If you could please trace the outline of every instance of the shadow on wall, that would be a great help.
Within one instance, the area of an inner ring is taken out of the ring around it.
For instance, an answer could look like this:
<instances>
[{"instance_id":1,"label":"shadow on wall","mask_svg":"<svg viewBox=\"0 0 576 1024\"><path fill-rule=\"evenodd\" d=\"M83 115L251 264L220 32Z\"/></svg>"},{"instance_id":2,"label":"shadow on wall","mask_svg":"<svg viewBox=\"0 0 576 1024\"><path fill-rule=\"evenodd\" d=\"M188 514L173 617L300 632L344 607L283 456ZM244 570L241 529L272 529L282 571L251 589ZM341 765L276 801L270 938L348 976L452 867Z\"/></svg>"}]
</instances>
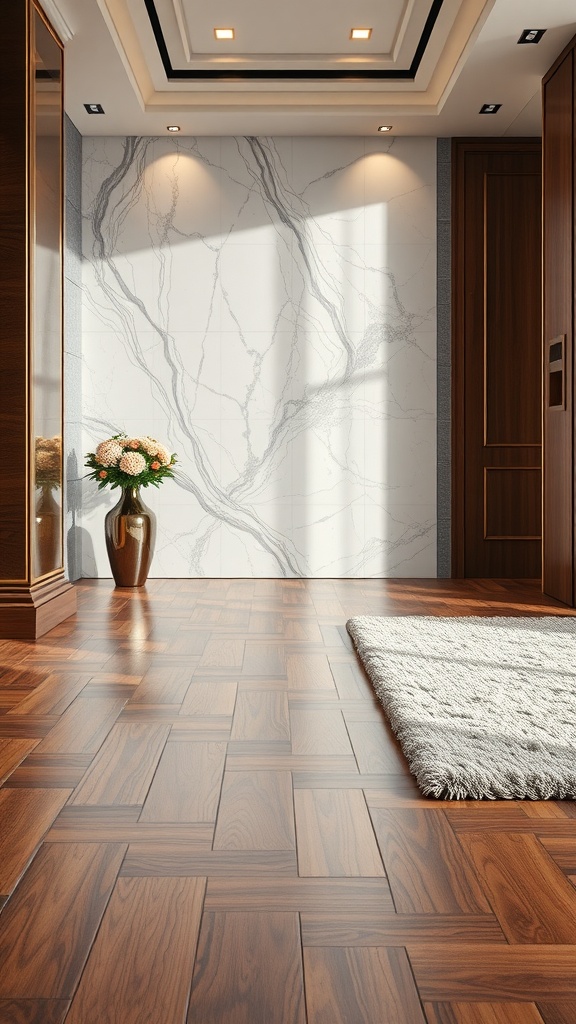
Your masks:
<instances>
[{"instance_id":1,"label":"shadow on wall","mask_svg":"<svg viewBox=\"0 0 576 1024\"><path fill-rule=\"evenodd\" d=\"M79 579L83 574L82 567L95 567L95 557L92 539L88 531L77 524L81 515L82 501L82 480L80 476L76 451L68 453L66 464L66 474L67 484L66 493L68 520L71 524L68 529L66 540L67 566L69 580Z\"/></svg>"}]
</instances>

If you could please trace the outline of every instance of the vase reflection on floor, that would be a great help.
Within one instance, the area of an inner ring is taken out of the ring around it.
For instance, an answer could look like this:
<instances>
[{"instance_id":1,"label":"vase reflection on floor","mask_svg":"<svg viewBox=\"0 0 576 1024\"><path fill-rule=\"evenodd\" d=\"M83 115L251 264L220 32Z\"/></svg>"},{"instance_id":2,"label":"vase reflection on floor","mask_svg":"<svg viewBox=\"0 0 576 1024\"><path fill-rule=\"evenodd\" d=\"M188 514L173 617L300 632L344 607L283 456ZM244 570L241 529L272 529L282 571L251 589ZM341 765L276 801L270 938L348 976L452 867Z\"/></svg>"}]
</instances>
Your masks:
<instances>
[{"instance_id":1,"label":"vase reflection on floor","mask_svg":"<svg viewBox=\"0 0 576 1024\"><path fill-rule=\"evenodd\" d=\"M121 498L117 505L106 514L105 521L105 531L106 545L113 576L117 587L141 587L146 581L154 551L156 531L156 518L153 512L143 503L138 486L123 489Z\"/></svg>"}]
</instances>

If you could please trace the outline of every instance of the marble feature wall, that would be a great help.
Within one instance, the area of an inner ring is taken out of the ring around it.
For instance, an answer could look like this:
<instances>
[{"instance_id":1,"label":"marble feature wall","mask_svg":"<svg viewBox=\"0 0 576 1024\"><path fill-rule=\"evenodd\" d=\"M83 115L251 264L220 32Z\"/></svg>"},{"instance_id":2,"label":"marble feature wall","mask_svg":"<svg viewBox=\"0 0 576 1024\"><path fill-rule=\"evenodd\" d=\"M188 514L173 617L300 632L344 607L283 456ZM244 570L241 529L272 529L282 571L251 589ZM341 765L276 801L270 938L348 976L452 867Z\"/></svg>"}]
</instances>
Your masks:
<instances>
[{"instance_id":1,"label":"marble feature wall","mask_svg":"<svg viewBox=\"0 0 576 1024\"><path fill-rule=\"evenodd\" d=\"M403 577L436 575L436 139L248 138L87 138L83 139L84 295L83 320L83 451L114 432L151 433L179 454L178 480L144 492L145 501L157 512L159 532L152 574L158 577ZM103 514L118 499L85 480L82 500L83 575L110 576L103 541Z\"/></svg>"}]
</instances>

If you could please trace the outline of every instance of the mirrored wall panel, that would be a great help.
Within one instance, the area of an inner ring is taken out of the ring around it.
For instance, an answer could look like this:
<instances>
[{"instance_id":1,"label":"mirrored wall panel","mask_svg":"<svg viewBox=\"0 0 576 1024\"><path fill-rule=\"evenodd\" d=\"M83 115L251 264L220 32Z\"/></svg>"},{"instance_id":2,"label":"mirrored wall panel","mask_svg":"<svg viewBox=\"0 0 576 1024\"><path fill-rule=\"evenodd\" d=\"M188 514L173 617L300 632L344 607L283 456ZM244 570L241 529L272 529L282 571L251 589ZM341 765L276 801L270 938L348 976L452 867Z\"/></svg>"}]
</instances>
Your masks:
<instances>
[{"instance_id":1,"label":"mirrored wall panel","mask_svg":"<svg viewBox=\"0 0 576 1024\"><path fill-rule=\"evenodd\" d=\"M33 468L35 493L32 510L32 572L36 579L61 568L63 555L62 494L62 194L62 53L60 45L38 12L34 8L32 31L34 61L32 70L31 97L31 193L32 203L31 234L32 335L31 344L33 429L35 450Z\"/></svg>"}]
</instances>

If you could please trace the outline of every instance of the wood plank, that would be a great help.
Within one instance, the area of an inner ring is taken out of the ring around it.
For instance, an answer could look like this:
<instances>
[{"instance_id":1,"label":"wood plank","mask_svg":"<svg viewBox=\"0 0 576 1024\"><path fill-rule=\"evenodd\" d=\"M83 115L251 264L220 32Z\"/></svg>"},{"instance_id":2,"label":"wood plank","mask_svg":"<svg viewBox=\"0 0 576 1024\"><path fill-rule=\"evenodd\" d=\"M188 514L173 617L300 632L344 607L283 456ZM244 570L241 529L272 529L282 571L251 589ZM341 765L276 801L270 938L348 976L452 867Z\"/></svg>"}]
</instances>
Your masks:
<instances>
[{"instance_id":1,"label":"wood plank","mask_svg":"<svg viewBox=\"0 0 576 1024\"><path fill-rule=\"evenodd\" d=\"M286 657L284 645L280 642L266 643L255 642L247 640L243 666L243 675L247 677L254 677L263 676L269 679L286 679Z\"/></svg>"},{"instance_id":2,"label":"wood plank","mask_svg":"<svg viewBox=\"0 0 576 1024\"><path fill-rule=\"evenodd\" d=\"M336 690L335 682L331 672L327 657L323 654L307 654L293 653L288 655L286 667L289 689L294 690Z\"/></svg>"},{"instance_id":3,"label":"wood plank","mask_svg":"<svg viewBox=\"0 0 576 1024\"><path fill-rule=\"evenodd\" d=\"M29 764L25 763L18 767L4 783L4 787L10 789L29 789L38 788L49 789L56 788L72 790L78 785L85 773L85 767L63 766L50 766Z\"/></svg>"},{"instance_id":4,"label":"wood plank","mask_svg":"<svg viewBox=\"0 0 576 1024\"><path fill-rule=\"evenodd\" d=\"M376 702L374 691L361 666L354 660L331 656L328 660L340 699L362 699L371 704ZM331 627L322 627L323 634L325 629Z\"/></svg>"},{"instance_id":5,"label":"wood plank","mask_svg":"<svg viewBox=\"0 0 576 1024\"><path fill-rule=\"evenodd\" d=\"M115 724L85 777L74 793L70 801L71 805L112 804L136 804L143 803L169 732L169 726L161 724Z\"/></svg>"},{"instance_id":6,"label":"wood plank","mask_svg":"<svg viewBox=\"0 0 576 1024\"><path fill-rule=\"evenodd\" d=\"M385 879L363 878L353 879L343 878L321 879L309 878L263 878L256 881L250 878L212 878L208 880L205 902L205 910L232 911L236 910L267 911L349 912L383 915L393 913L394 909L389 887Z\"/></svg>"},{"instance_id":7,"label":"wood plank","mask_svg":"<svg viewBox=\"0 0 576 1024\"><path fill-rule=\"evenodd\" d=\"M232 716L235 708L237 689L237 682L198 681L194 680L188 689L183 701L180 711L181 716Z\"/></svg>"},{"instance_id":8,"label":"wood plank","mask_svg":"<svg viewBox=\"0 0 576 1024\"><path fill-rule=\"evenodd\" d=\"M351 755L297 755L284 752L283 748L277 745L277 750L265 749L257 753L255 745L246 749L236 748L228 754L227 767L230 771L238 772L245 771L251 772L258 771L281 771L292 772L296 771L313 772L331 772L357 773L356 759Z\"/></svg>"},{"instance_id":9,"label":"wood plank","mask_svg":"<svg viewBox=\"0 0 576 1024\"><path fill-rule=\"evenodd\" d=\"M245 641L238 639L233 639L222 637L214 637L209 640L205 647L197 668L197 675L228 675L237 673L242 671L244 656Z\"/></svg>"},{"instance_id":10,"label":"wood plank","mask_svg":"<svg viewBox=\"0 0 576 1024\"><path fill-rule=\"evenodd\" d=\"M222 791L214 841L214 850L292 850L295 845L291 778L288 772L268 772L240 773L226 771Z\"/></svg>"},{"instance_id":11,"label":"wood plank","mask_svg":"<svg viewBox=\"0 0 576 1024\"><path fill-rule=\"evenodd\" d=\"M564 1002L545 1002L539 1001L537 1005L544 1024L573 1024L576 1019L576 1001Z\"/></svg>"},{"instance_id":12,"label":"wood plank","mask_svg":"<svg viewBox=\"0 0 576 1024\"><path fill-rule=\"evenodd\" d=\"M65 803L71 791L62 789L1 789L0 794L0 894L10 894L18 881L43 836Z\"/></svg>"},{"instance_id":13,"label":"wood plank","mask_svg":"<svg viewBox=\"0 0 576 1024\"><path fill-rule=\"evenodd\" d=\"M469 832L498 832L533 833L543 838L576 838L576 820L568 817L558 818L540 818L536 820L515 808L511 808L507 814L505 811L497 812L495 808L492 816L485 812L481 817L477 812L471 814L468 807L467 813L446 808L446 814L454 831L458 834Z\"/></svg>"},{"instance_id":14,"label":"wood plank","mask_svg":"<svg viewBox=\"0 0 576 1024\"><path fill-rule=\"evenodd\" d=\"M345 712L344 715L360 772L364 774L389 774L404 775L407 770L407 763L398 743L394 737L390 728L382 718L366 720L354 712Z\"/></svg>"},{"instance_id":15,"label":"wood plank","mask_svg":"<svg viewBox=\"0 0 576 1024\"><path fill-rule=\"evenodd\" d=\"M395 1021L405 1024L426 1024L405 951L401 949L307 948L304 952L308 1024L378 1024Z\"/></svg>"},{"instance_id":16,"label":"wood plank","mask_svg":"<svg viewBox=\"0 0 576 1024\"><path fill-rule=\"evenodd\" d=\"M540 837L540 842L549 855L553 860L563 871L571 873L576 871L576 837L570 838Z\"/></svg>"},{"instance_id":17,"label":"wood plank","mask_svg":"<svg viewBox=\"0 0 576 1024\"><path fill-rule=\"evenodd\" d=\"M135 689L130 700L130 704L146 703L159 704L181 704L191 681L192 673L191 668L155 667L146 672L139 685Z\"/></svg>"},{"instance_id":18,"label":"wood plank","mask_svg":"<svg viewBox=\"0 0 576 1024\"><path fill-rule=\"evenodd\" d=\"M85 1024L89 1021L120 1021L124 1024L140 1024L144 1021L184 1021L200 921L205 883L203 879L149 878L120 878L116 885L67 1018L67 1024Z\"/></svg>"},{"instance_id":19,"label":"wood plank","mask_svg":"<svg viewBox=\"0 0 576 1024\"><path fill-rule=\"evenodd\" d=\"M124 705L124 700L116 698L77 697L63 714L38 747L38 753L96 753L108 734Z\"/></svg>"},{"instance_id":20,"label":"wood plank","mask_svg":"<svg viewBox=\"0 0 576 1024\"><path fill-rule=\"evenodd\" d=\"M215 743L170 742L165 746L141 815L140 822L215 822L226 756L226 743Z\"/></svg>"},{"instance_id":21,"label":"wood plank","mask_svg":"<svg viewBox=\"0 0 576 1024\"><path fill-rule=\"evenodd\" d=\"M52 673L15 708L8 712L7 717L13 716L34 715L42 716L62 714L88 683L91 677L91 673L72 673Z\"/></svg>"},{"instance_id":22,"label":"wood plank","mask_svg":"<svg viewBox=\"0 0 576 1024\"><path fill-rule=\"evenodd\" d=\"M246 741L256 740L261 741L290 740L290 725L288 715L288 700L286 694L278 691L244 690L238 694L231 734L231 740Z\"/></svg>"},{"instance_id":23,"label":"wood plank","mask_svg":"<svg viewBox=\"0 0 576 1024\"><path fill-rule=\"evenodd\" d=\"M291 708L290 715L292 742L292 752L296 755L335 755L354 756L342 714L339 710L319 710L297 709Z\"/></svg>"},{"instance_id":24,"label":"wood plank","mask_svg":"<svg viewBox=\"0 0 576 1024\"><path fill-rule=\"evenodd\" d=\"M408 944L408 953L421 998L425 1001L506 1001L547 1002L576 1000L575 950L573 946L535 945L507 945L443 944Z\"/></svg>"},{"instance_id":25,"label":"wood plank","mask_svg":"<svg viewBox=\"0 0 576 1024\"><path fill-rule=\"evenodd\" d=\"M21 739L15 739L0 737L0 785L5 780L33 749L37 746L38 740L19 738Z\"/></svg>"},{"instance_id":26,"label":"wood plank","mask_svg":"<svg viewBox=\"0 0 576 1024\"><path fill-rule=\"evenodd\" d=\"M7 999L9 1000L0 1000L0 1020L5 1024L63 1024L70 1002L61 1000L55 1001L26 999L18 1000Z\"/></svg>"},{"instance_id":27,"label":"wood plank","mask_svg":"<svg viewBox=\"0 0 576 1024\"><path fill-rule=\"evenodd\" d=\"M437 1003L424 1003L424 1008L428 1024L544 1024L535 1003Z\"/></svg>"},{"instance_id":28,"label":"wood plank","mask_svg":"<svg viewBox=\"0 0 576 1024\"><path fill-rule=\"evenodd\" d=\"M73 995L120 868L126 847L118 844L99 845L85 844L70 844L63 848L43 846L0 918L0 997L20 998L69 999Z\"/></svg>"},{"instance_id":29,"label":"wood plank","mask_svg":"<svg viewBox=\"0 0 576 1024\"><path fill-rule=\"evenodd\" d=\"M176 844L149 844L139 843L130 846L120 873L126 876L140 877L158 875L167 877L190 876L228 876L233 877L250 876L293 877L297 875L297 864L295 851L260 851L247 853L240 851L211 851L199 853L197 847L180 842Z\"/></svg>"},{"instance_id":30,"label":"wood plank","mask_svg":"<svg viewBox=\"0 0 576 1024\"><path fill-rule=\"evenodd\" d=\"M302 914L302 938L304 946L403 946L412 943L428 943L467 942L494 944L507 942L495 915L400 914L396 913L381 913L374 910L359 912L358 910L309 912L306 907Z\"/></svg>"},{"instance_id":31,"label":"wood plank","mask_svg":"<svg viewBox=\"0 0 576 1024\"><path fill-rule=\"evenodd\" d=\"M306 1024L298 918L296 914L282 913L237 913L208 913L204 915L187 1021L191 1024L273 1024Z\"/></svg>"},{"instance_id":32,"label":"wood plank","mask_svg":"<svg viewBox=\"0 0 576 1024\"><path fill-rule=\"evenodd\" d=\"M480 886L470 863L455 837L442 812L431 814L424 809L399 810L372 809L371 814L398 913L491 913L491 908Z\"/></svg>"},{"instance_id":33,"label":"wood plank","mask_svg":"<svg viewBox=\"0 0 576 1024\"><path fill-rule=\"evenodd\" d=\"M38 716L34 715L16 716L10 716L7 714L0 716L0 737L6 737L12 739L40 739L47 735L51 729L58 721L57 716Z\"/></svg>"},{"instance_id":34,"label":"wood plank","mask_svg":"<svg viewBox=\"0 0 576 1024\"><path fill-rule=\"evenodd\" d=\"M162 846L173 843L186 844L188 848L205 851L212 849L213 825L209 823L191 823L177 824L138 822L124 822L111 823L94 821L93 823L64 823L49 830L43 839L47 843L110 843L119 842L129 844L143 843L148 844L155 842Z\"/></svg>"},{"instance_id":35,"label":"wood plank","mask_svg":"<svg viewBox=\"0 0 576 1024\"><path fill-rule=\"evenodd\" d=\"M523 834L482 834L467 833L460 836L460 842L474 865L479 879L510 943L541 943L576 944L576 892L534 836Z\"/></svg>"},{"instance_id":36,"label":"wood plank","mask_svg":"<svg viewBox=\"0 0 576 1024\"><path fill-rule=\"evenodd\" d=\"M299 870L301 876L358 876L377 877L385 874L363 795L359 790L299 790L294 792Z\"/></svg>"}]
</instances>

